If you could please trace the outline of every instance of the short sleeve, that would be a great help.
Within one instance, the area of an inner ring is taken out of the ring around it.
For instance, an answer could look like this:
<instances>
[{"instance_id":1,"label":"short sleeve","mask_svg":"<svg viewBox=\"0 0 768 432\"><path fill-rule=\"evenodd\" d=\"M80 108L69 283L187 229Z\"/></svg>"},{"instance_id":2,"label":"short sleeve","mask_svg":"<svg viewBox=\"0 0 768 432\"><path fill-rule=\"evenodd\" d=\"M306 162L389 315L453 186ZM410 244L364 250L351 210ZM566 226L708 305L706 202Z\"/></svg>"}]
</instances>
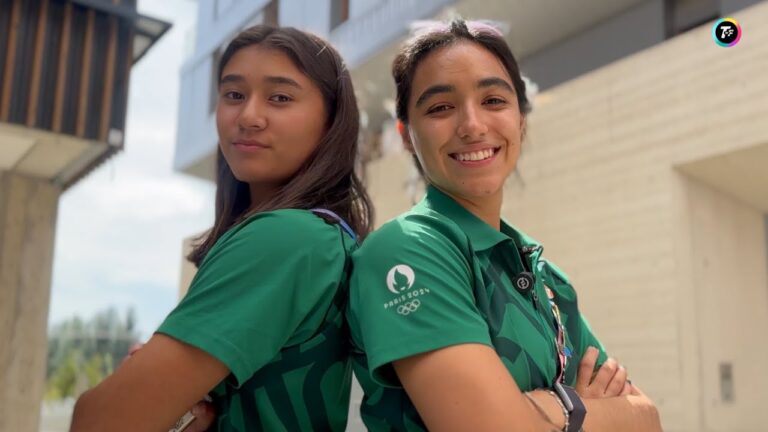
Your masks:
<instances>
[{"instance_id":1,"label":"short sleeve","mask_svg":"<svg viewBox=\"0 0 768 432\"><path fill-rule=\"evenodd\" d=\"M353 335L357 335L368 358L368 365L373 379L383 385L400 386L389 364L396 360L457 344L476 343L491 345L489 331L476 306L473 294L473 280L469 263L461 248L461 241L466 239L458 230L436 216L410 214L388 223L369 237L353 256L353 269L350 287L350 323Z\"/></svg>"},{"instance_id":2,"label":"short sleeve","mask_svg":"<svg viewBox=\"0 0 768 432\"><path fill-rule=\"evenodd\" d=\"M328 224L308 211L298 210L280 210L253 216L221 237L208 254L192 282L187 294L161 325L158 331L209 353L227 366L240 385L276 356L282 347L302 342L312 336L322 323L338 288L345 260L345 251L338 228Z\"/></svg>"}]
</instances>

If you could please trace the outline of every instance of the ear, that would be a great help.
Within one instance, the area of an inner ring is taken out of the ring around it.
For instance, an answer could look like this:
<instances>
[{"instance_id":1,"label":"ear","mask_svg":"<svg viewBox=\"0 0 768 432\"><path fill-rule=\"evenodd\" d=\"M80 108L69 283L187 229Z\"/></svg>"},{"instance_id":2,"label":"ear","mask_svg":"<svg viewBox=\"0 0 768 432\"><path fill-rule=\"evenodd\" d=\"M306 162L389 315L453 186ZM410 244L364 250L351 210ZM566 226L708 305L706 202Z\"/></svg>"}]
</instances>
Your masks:
<instances>
[{"instance_id":1,"label":"ear","mask_svg":"<svg viewBox=\"0 0 768 432\"><path fill-rule=\"evenodd\" d=\"M403 146L404 144L405 149L411 153L414 153L413 145L411 139L409 131L408 126L404 124L401 120L396 120L396 127L403 141Z\"/></svg>"},{"instance_id":2,"label":"ear","mask_svg":"<svg viewBox=\"0 0 768 432\"><path fill-rule=\"evenodd\" d=\"M520 122L521 140L525 138L527 131L527 117L525 116L521 116Z\"/></svg>"}]
</instances>

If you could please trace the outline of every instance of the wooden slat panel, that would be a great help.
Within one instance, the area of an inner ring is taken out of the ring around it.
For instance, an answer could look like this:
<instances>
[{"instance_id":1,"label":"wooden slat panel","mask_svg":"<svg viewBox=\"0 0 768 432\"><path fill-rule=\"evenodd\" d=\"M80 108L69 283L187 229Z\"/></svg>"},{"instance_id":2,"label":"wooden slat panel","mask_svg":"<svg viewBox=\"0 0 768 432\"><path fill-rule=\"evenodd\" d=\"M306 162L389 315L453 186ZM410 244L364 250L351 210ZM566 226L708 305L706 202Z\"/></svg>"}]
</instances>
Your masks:
<instances>
[{"instance_id":1,"label":"wooden slat panel","mask_svg":"<svg viewBox=\"0 0 768 432\"><path fill-rule=\"evenodd\" d=\"M0 0L0 10L7 12L0 13L0 83L4 82L5 68L5 64L7 61L7 57L8 43L10 34L11 22L11 13L13 5L13 0ZM3 97L3 85L0 84L0 102Z\"/></svg>"},{"instance_id":2,"label":"wooden slat panel","mask_svg":"<svg viewBox=\"0 0 768 432\"><path fill-rule=\"evenodd\" d=\"M118 23L115 17L109 17L109 28L108 45L106 59L106 66L103 95L101 117L100 122L99 141L106 141L108 136L110 115L111 115L112 107L114 103L113 98L114 86L115 82L117 41L118 29Z\"/></svg>"},{"instance_id":3,"label":"wooden slat panel","mask_svg":"<svg viewBox=\"0 0 768 432\"><path fill-rule=\"evenodd\" d=\"M81 87L85 84L81 82L82 74L82 69L84 54L85 38L87 30L88 13L88 9L74 3L72 13L72 22L70 28L70 47L66 63L67 72L66 76L62 115L62 125L61 132L73 135L77 135L77 121L79 112Z\"/></svg>"},{"instance_id":4,"label":"wooden slat panel","mask_svg":"<svg viewBox=\"0 0 768 432\"><path fill-rule=\"evenodd\" d=\"M80 81L79 104L76 125L77 123L76 135L82 138L85 134L86 120L86 116L88 105L88 91L91 72L92 55L95 14L95 10L91 9L87 13L87 20L83 53L82 65Z\"/></svg>"},{"instance_id":5,"label":"wooden slat panel","mask_svg":"<svg viewBox=\"0 0 768 432\"><path fill-rule=\"evenodd\" d=\"M58 80L58 70L60 55L60 46L65 13L66 3L60 0L47 0L47 25L43 45L41 72L39 95L37 99L37 105L35 127L40 129L53 130L53 116L56 98L56 87Z\"/></svg>"},{"instance_id":6,"label":"wooden slat panel","mask_svg":"<svg viewBox=\"0 0 768 432\"><path fill-rule=\"evenodd\" d=\"M27 110L29 103L29 96L31 85L30 77L32 72L35 38L41 0L22 0L16 36L15 56L12 74L7 78L12 80L9 112L7 118L9 122L24 125L26 121Z\"/></svg>"},{"instance_id":7,"label":"wooden slat panel","mask_svg":"<svg viewBox=\"0 0 768 432\"><path fill-rule=\"evenodd\" d=\"M56 88L55 105L53 116L53 132L60 132L63 124L63 109L65 92L67 77L67 60L69 56L70 41L71 25L73 9L73 3L67 2L64 13L61 42L59 49L59 59L57 76L58 78Z\"/></svg>"},{"instance_id":8,"label":"wooden slat panel","mask_svg":"<svg viewBox=\"0 0 768 432\"><path fill-rule=\"evenodd\" d=\"M132 49L133 30L126 22L120 21L118 25L117 46L116 55L114 92L112 100L112 111L110 117L109 128L124 131L126 111L129 79L133 56Z\"/></svg>"},{"instance_id":9,"label":"wooden slat panel","mask_svg":"<svg viewBox=\"0 0 768 432\"><path fill-rule=\"evenodd\" d=\"M21 10L21 0L14 0L10 15L11 16L8 41L6 55L6 61L3 76L4 78L2 84L3 88L2 93L2 98L0 101L0 121L8 121L8 117L10 109L10 104L12 85L12 79L16 50L16 42Z\"/></svg>"},{"instance_id":10,"label":"wooden slat panel","mask_svg":"<svg viewBox=\"0 0 768 432\"><path fill-rule=\"evenodd\" d=\"M27 110L27 126L32 127L36 125L37 110L40 87L41 75L41 68L43 60L43 56L48 9L49 0L42 0L38 17L37 30L35 37L35 45L31 81L31 85L29 95L29 102Z\"/></svg>"},{"instance_id":11,"label":"wooden slat panel","mask_svg":"<svg viewBox=\"0 0 768 432\"><path fill-rule=\"evenodd\" d=\"M91 53L90 74L87 85L87 107L85 111L85 128L83 137L90 139L98 139L101 129L100 122L104 108L102 104L105 87L107 63L107 57L109 45L110 21L110 15L100 12L96 12L94 21Z\"/></svg>"}]
</instances>

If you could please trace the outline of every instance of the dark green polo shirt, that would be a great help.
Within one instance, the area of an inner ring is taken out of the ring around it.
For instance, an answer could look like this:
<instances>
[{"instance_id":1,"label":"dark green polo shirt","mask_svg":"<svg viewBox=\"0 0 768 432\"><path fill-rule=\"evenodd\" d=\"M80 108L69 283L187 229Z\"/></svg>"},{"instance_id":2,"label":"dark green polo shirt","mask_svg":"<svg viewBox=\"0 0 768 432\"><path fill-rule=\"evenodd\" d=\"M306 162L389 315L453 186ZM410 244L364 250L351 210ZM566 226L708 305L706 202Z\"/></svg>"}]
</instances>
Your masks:
<instances>
[{"instance_id":1,"label":"dark green polo shirt","mask_svg":"<svg viewBox=\"0 0 768 432\"><path fill-rule=\"evenodd\" d=\"M221 237L206 256L192 282L188 293L166 319L157 331L202 349L230 368L231 376L216 387L212 394L217 413L213 431L301 431L322 430L343 431L346 425L352 372L346 326L343 317L347 296L346 258L356 243L336 225L329 224L309 211L287 209L257 214L231 229Z\"/></svg>"},{"instance_id":2,"label":"dark green polo shirt","mask_svg":"<svg viewBox=\"0 0 768 432\"><path fill-rule=\"evenodd\" d=\"M369 430L425 430L421 419L399 383L391 365L393 361L455 344L478 343L492 346L522 391L551 387L557 376L560 362L556 345L557 327L548 293L552 293L565 329L565 351L569 356L564 377L566 384L574 385L580 358L590 345L601 350L599 365L607 358L603 348L578 310L576 293L564 273L543 258L541 245L503 221L500 232L482 221L438 189L429 187L425 198L408 212L389 222L368 237L361 248L354 253L348 314L352 338L356 349L354 369L366 395L360 410ZM514 287L518 275L527 271L533 275L533 286L523 293Z\"/></svg>"}]
</instances>

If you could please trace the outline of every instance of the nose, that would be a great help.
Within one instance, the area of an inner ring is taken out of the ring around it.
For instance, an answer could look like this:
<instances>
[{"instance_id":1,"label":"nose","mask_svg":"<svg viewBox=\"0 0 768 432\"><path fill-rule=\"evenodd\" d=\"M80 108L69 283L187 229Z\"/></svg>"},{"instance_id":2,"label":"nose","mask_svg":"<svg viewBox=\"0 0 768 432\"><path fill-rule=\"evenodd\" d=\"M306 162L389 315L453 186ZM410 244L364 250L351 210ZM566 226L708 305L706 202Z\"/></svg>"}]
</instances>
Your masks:
<instances>
[{"instance_id":1,"label":"nose","mask_svg":"<svg viewBox=\"0 0 768 432\"><path fill-rule=\"evenodd\" d=\"M456 132L459 138L466 141L474 141L484 137L488 130L488 128L483 119L482 114L477 107L471 105L461 109L459 116L459 123Z\"/></svg>"},{"instance_id":2,"label":"nose","mask_svg":"<svg viewBox=\"0 0 768 432\"><path fill-rule=\"evenodd\" d=\"M267 119L264 108L259 102L257 98L252 98L242 105L244 106L238 117L238 125L243 130L262 130L267 127Z\"/></svg>"}]
</instances>

